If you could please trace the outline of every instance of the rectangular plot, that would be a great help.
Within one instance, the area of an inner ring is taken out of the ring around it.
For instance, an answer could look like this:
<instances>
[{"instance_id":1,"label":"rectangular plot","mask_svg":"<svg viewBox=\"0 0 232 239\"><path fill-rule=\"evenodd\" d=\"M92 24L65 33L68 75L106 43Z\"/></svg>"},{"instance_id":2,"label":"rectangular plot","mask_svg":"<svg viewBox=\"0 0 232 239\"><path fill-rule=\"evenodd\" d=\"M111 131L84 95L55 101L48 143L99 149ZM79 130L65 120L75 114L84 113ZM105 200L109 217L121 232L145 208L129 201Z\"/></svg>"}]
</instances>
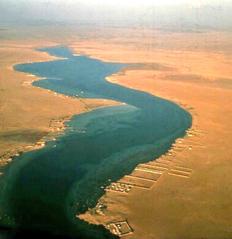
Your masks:
<instances>
[{"instance_id":1,"label":"rectangular plot","mask_svg":"<svg viewBox=\"0 0 232 239\"><path fill-rule=\"evenodd\" d=\"M142 180L138 178L125 176L124 178L123 178L118 182L122 183L127 184L133 187L133 186L136 187L145 188L147 189L151 187L154 183L153 181L143 180Z\"/></svg>"},{"instance_id":2,"label":"rectangular plot","mask_svg":"<svg viewBox=\"0 0 232 239\"><path fill-rule=\"evenodd\" d=\"M156 174L163 174L165 170L151 168L142 166L138 166L135 170L135 171L139 171L144 172Z\"/></svg>"},{"instance_id":3,"label":"rectangular plot","mask_svg":"<svg viewBox=\"0 0 232 239\"><path fill-rule=\"evenodd\" d=\"M136 170L132 172L131 176L133 176L143 178L149 179L155 181L159 180L157 179L162 175L160 174L156 174L158 173L154 174L155 173L140 171Z\"/></svg>"},{"instance_id":4,"label":"rectangular plot","mask_svg":"<svg viewBox=\"0 0 232 239\"><path fill-rule=\"evenodd\" d=\"M183 176L190 177L191 173L178 170L173 169L169 172L172 174L180 175Z\"/></svg>"},{"instance_id":5,"label":"rectangular plot","mask_svg":"<svg viewBox=\"0 0 232 239\"><path fill-rule=\"evenodd\" d=\"M166 157L165 158L163 157L160 158L155 161L158 163L163 163L170 164L170 162L174 159L172 158L168 157L170 158Z\"/></svg>"},{"instance_id":6,"label":"rectangular plot","mask_svg":"<svg viewBox=\"0 0 232 239\"><path fill-rule=\"evenodd\" d=\"M162 167L168 169L169 167L169 161L163 161L165 162L159 161L153 161L148 163L150 164L148 165L152 165Z\"/></svg>"},{"instance_id":7,"label":"rectangular plot","mask_svg":"<svg viewBox=\"0 0 232 239\"><path fill-rule=\"evenodd\" d=\"M162 170L163 171L164 169L164 171L168 169L169 168L166 164L166 166L158 164L160 163L153 162L155 163L149 163L141 165L140 166L149 168L153 169Z\"/></svg>"},{"instance_id":8,"label":"rectangular plot","mask_svg":"<svg viewBox=\"0 0 232 239\"><path fill-rule=\"evenodd\" d=\"M120 181L120 182L125 183L132 186L132 187L136 187L148 189L155 183L150 181L143 182L145 181L140 181L135 179L129 178L125 178L121 180Z\"/></svg>"},{"instance_id":9,"label":"rectangular plot","mask_svg":"<svg viewBox=\"0 0 232 239\"><path fill-rule=\"evenodd\" d=\"M190 178L190 176L183 175L169 172L168 174L174 176L184 178Z\"/></svg>"},{"instance_id":10,"label":"rectangular plot","mask_svg":"<svg viewBox=\"0 0 232 239\"><path fill-rule=\"evenodd\" d=\"M174 166L174 168L172 169L180 170L185 172L192 173L192 169L181 166Z\"/></svg>"},{"instance_id":11,"label":"rectangular plot","mask_svg":"<svg viewBox=\"0 0 232 239\"><path fill-rule=\"evenodd\" d=\"M113 222L106 225L106 226L112 233L117 235L120 236L124 236L129 234L133 232L133 230L127 221L126 220L124 221Z\"/></svg>"}]
</instances>

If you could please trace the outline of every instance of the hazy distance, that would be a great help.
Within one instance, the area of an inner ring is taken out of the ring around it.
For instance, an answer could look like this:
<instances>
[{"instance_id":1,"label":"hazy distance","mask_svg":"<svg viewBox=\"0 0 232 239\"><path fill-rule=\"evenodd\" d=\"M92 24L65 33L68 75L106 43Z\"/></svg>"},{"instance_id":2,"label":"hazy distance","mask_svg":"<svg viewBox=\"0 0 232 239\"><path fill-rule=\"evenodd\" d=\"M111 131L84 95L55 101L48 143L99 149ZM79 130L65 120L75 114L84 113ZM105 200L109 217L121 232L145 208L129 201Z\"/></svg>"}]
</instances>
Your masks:
<instances>
[{"instance_id":1,"label":"hazy distance","mask_svg":"<svg viewBox=\"0 0 232 239\"><path fill-rule=\"evenodd\" d=\"M118 0L116 1L104 0L20 0L0 0L0 25L17 24L78 24L82 24L105 26L126 26L140 27L163 28L176 30L180 29L185 30L207 29L232 30L232 20L231 16L232 8L232 1L223 0L203 0L199 1L181 0L164 0L160 1L156 0Z\"/></svg>"}]
</instances>

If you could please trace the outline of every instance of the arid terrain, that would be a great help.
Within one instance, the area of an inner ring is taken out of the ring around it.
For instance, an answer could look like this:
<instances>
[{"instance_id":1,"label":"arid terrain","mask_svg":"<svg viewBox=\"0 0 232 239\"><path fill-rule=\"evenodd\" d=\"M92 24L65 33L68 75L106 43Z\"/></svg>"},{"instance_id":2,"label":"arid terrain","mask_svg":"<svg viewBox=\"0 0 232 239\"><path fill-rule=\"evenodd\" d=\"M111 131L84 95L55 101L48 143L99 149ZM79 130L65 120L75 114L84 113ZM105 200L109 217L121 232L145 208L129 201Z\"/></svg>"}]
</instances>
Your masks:
<instances>
[{"instance_id":1,"label":"arid terrain","mask_svg":"<svg viewBox=\"0 0 232 239\"><path fill-rule=\"evenodd\" d=\"M176 102L191 113L193 117L193 124L183 139L178 139L172 149L165 155L155 161L138 166L132 174L125 177L107 188L106 193L100 200L96 208L79 217L96 224L103 224L115 233L129 239L178 239L182 238L195 239L228 239L232 237L232 187L231 150L232 132L231 120L232 116L231 106L232 98L232 57L232 34L227 32L189 32L180 33L156 31L140 29L107 29L108 35L101 34L103 30L92 32L85 38L79 38L77 33L70 38L59 40L49 40L29 42L3 41L0 50L1 59L0 64L2 74L0 76L0 156L13 151L25 150L25 147L33 145L55 128L49 126L52 120L58 120L58 129L63 129L61 125L64 119L92 108L106 105L115 104L115 102L96 100L84 100L85 103L31 86L30 82L37 78L14 71L12 67L15 63L53 60L50 56L32 49L37 47L61 44L67 44L76 54L86 54L102 60L129 63L138 63L138 66L128 67L118 74L108 77L109 81L129 87L145 91L157 96Z\"/></svg>"},{"instance_id":2,"label":"arid terrain","mask_svg":"<svg viewBox=\"0 0 232 239\"><path fill-rule=\"evenodd\" d=\"M117 183L113 183L108 189L105 196L100 200L95 210L91 210L80 217L91 222L105 224L113 232L128 238L144 238L148 239L165 238L231 238L232 206L231 208L232 191L230 186L231 178L230 160L232 155L230 144L232 137L231 121L232 113L230 103L232 99L231 85L232 81L231 61L230 34L217 32L203 33L169 33L156 32L157 40L160 44L155 44L144 47L138 38L134 44L120 44L120 39L115 43L110 44L99 42L82 43L74 45L75 50L106 60L127 62L144 63L143 67L131 69L126 69L123 73L109 77L110 82L145 91L150 93L173 101L179 104L191 113L193 117L193 125L184 139L177 140L172 149L165 155L155 161L143 165L139 165L132 174L123 178ZM165 36L166 41L161 44ZM149 40L144 37L144 41Z\"/></svg>"}]
</instances>

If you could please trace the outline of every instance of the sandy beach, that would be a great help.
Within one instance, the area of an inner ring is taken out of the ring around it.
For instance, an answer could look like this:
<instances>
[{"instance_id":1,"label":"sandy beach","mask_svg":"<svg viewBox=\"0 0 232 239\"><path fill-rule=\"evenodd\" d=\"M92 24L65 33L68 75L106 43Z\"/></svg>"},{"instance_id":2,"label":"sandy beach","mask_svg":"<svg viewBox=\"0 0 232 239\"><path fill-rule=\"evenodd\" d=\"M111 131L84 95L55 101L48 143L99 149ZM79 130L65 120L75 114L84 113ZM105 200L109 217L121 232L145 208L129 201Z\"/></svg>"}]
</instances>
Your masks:
<instances>
[{"instance_id":1,"label":"sandy beach","mask_svg":"<svg viewBox=\"0 0 232 239\"><path fill-rule=\"evenodd\" d=\"M165 34L166 40L165 45L145 48L139 46L136 41L127 48L118 38L116 43L104 43L104 47L102 41L78 44L72 46L75 50L104 60L128 62L145 63L141 68L126 69L123 73L109 77L109 81L129 87L145 91L175 102L190 112L193 117L192 127L183 139L178 139L171 150L167 154L156 160L145 165L139 165L131 175L125 177L107 188L106 193L100 200L96 208L79 217L92 223L103 224L114 233L127 238L144 238L148 239L165 238L175 239L184 238L231 238L232 206L231 208L232 191L230 185L231 179L230 158L232 153L230 145L232 137L231 121L232 113L230 103L232 99L231 85L232 80L231 61L231 49L228 50L230 35L221 33L191 34L192 40L188 34ZM218 36L216 46L212 36ZM190 48L195 45L197 50ZM125 185L130 185L128 190Z\"/></svg>"}]
</instances>

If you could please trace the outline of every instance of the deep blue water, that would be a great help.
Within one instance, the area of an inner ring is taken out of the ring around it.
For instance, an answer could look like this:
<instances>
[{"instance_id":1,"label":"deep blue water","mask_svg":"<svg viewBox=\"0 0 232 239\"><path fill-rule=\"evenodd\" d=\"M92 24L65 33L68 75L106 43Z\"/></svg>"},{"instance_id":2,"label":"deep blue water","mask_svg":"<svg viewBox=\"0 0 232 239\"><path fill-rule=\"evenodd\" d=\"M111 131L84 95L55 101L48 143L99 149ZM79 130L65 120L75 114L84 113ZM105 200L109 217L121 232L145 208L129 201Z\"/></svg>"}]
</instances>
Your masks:
<instances>
[{"instance_id":1,"label":"deep blue water","mask_svg":"<svg viewBox=\"0 0 232 239\"><path fill-rule=\"evenodd\" d=\"M16 158L7 168L0 182L2 186L0 192L0 212L2 224L24 229L42 230L65 235L77 236L77 238L115 238L101 226L90 225L74 217L76 213L83 213L90 207L94 207L104 192L103 188L109 184L109 180L114 181L129 173L140 163L152 160L167 151L176 138L184 135L187 128L191 126L191 115L172 102L156 97L144 92L131 89L107 82L105 77L117 72L128 65L116 63L108 63L84 56L74 56L68 48L60 46L59 47L39 49L52 55L62 57L63 59L47 62L28 64L22 64L15 66L16 70L33 74L45 79L34 82L35 86L50 89L57 92L75 97L111 99L125 103L124 105L104 108L74 116L67 126L65 133L54 142L50 142L42 149L26 153Z\"/></svg>"}]
</instances>

